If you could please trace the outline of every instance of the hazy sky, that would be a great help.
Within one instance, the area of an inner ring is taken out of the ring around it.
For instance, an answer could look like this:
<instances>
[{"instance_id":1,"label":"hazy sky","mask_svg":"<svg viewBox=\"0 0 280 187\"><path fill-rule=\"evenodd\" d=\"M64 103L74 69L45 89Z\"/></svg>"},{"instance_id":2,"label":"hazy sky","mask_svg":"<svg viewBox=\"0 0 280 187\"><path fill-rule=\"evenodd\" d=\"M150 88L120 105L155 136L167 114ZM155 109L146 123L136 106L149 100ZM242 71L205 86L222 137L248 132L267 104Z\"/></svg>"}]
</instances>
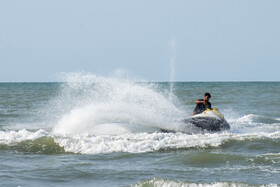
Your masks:
<instances>
[{"instance_id":1,"label":"hazy sky","mask_svg":"<svg viewBox=\"0 0 280 187\"><path fill-rule=\"evenodd\" d=\"M128 71L136 77L152 81L169 81L172 68L174 71L173 80L178 81L280 81L280 0L274 0L179 0L143 0L139 1L127 0L106 0L102 1L86 0L46 0L0 0L0 82L27 81L56 81L56 75L60 72L78 72L82 71L100 75L107 75L120 68Z\"/></svg>"}]
</instances>

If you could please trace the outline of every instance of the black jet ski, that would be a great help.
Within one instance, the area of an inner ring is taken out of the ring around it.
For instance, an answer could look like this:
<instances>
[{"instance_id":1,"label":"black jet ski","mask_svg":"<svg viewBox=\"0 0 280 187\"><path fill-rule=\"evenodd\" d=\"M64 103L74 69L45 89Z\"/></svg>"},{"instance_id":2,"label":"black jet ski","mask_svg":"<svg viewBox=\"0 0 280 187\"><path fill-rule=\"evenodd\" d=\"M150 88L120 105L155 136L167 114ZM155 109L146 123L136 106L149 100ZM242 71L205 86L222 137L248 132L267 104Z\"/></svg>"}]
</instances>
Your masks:
<instances>
[{"instance_id":1,"label":"black jet ski","mask_svg":"<svg viewBox=\"0 0 280 187\"><path fill-rule=\"evenodd\" d=\"M182 120L186 123L190 123L197 127L198 127L204 130L213 131L213 132L226 130L230 129L230 127L227 121L225 120L223 115L219 112L217 108L212 108L214 109L208 109L203 112L203 113L195 115L190 118Z\"/></svg>"}]
</instances>

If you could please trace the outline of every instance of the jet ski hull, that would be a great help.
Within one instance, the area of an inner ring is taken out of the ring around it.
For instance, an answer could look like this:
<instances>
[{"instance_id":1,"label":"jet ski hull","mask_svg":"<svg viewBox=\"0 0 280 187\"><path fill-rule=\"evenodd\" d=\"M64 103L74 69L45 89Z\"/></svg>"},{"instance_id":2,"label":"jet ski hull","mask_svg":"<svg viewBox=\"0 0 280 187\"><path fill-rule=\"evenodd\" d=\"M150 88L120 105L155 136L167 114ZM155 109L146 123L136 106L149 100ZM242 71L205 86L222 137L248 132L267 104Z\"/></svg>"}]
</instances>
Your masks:
<instances>
[{"instance_id":1,"label":"jet ski hull","mask_svg":"<svg viewBox=\"0 0 280 187\"><path fill-rule=\"evenodd\" d=\"M230 126L226 120L225 120L223 115L219 113L219 112L217 108L213 108L212 110L209 109L200 114L195 115L188 119L185 119L184 122L193 124L195 126L204 130L213 131L221 131L230 129Z\"/></svg>"},{"instance_id":2,"label":"jet ski hull","mask_svg":"<svg viewBox=\"0 0 280 187\"><path fill-rule=\"evenodd\" d=\"M213 131L221 131L230 129L228 122L222 119L218 119L213 117L193 117L195 118L185 119L184 122L186 123L190 123L197 127L198 127L204 130Z\"/></svg>"}]
</instances>

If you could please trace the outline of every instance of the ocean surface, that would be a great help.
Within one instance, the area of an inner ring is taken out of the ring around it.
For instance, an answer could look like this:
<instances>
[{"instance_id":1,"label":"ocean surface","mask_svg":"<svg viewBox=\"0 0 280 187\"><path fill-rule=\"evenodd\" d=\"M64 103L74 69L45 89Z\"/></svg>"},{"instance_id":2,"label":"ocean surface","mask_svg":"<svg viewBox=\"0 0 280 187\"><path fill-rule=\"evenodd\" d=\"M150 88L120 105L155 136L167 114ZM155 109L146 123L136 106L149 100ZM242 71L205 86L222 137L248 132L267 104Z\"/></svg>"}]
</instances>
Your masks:
<instances>
[{"instance_id":1,"label":"ocean surface","mask_svg":"<svg viewBox=\"0 0 280 187\"><path fill-rule=\"evenodd\" d=\"M149 186L280 186L280 82L153 82L137 81L126 78L112 77L105 77L88 74L68 74L61 82L51 83L0 83L0 186L80 186L130 186L134 187ZM231 126L231 130L215 133L203 131L181 121L188 118L195 106L195 100L203 98L205 92L210 92L212 107L217 107ZM174 131L174 133L161 133L162 128Z\"/></svg>"}]
</instances>

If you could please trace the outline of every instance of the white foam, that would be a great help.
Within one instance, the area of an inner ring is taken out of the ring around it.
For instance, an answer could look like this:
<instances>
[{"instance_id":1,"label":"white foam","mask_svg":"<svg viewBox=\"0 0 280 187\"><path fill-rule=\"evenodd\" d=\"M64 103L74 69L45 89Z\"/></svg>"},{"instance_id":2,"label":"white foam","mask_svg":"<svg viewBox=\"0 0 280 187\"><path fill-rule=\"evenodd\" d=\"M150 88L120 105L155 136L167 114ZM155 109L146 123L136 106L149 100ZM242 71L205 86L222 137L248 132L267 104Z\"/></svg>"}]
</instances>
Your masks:
<instances>
[{"instance_id":1,"label":"white foam","mask_svg":"<svg viewBox=\"0 0 280 187\"><path fill-rule=\"evenodd\" d=\"M134 153L151 152L162 150L178 149L201 148L207 147L209 146L213 147L217 147L229 140L238 140L240 141L250 139L256 139L266 137L274 139L280 139L280 132L274 132L276 133L265 134L267 133L243 134L234 134L230 133L214 134L195 134L191 135L180 133L139 133L116 135L101 135L97 136L89 135L56 135L55 141L67 151L76 153L89 154L109 153L116 152L130 152Z\"/></svg>"},{"instance_id":2,"label":"white foam","mask_svg":"<svg viewBox=\"0 0 280 187\"><path fill-rule=\"evenodd\" d=\"M257 124L270 124L279 123L279 120L275 118L271 118L258 115L253 114L249 114L239 118L231 119L231 121L238 123L254 126Z\"/></svg>"},{"instance_id":3,"label":"white foam","mask_svg":"<svg viewBox=\"0 0 280 187\"><path fill-rule=\"evenodd\" d=\"M175 149L197 147L215 146L219 146L223 142L223 138L213 138L214 135L209 134L208 136L196 135L190 135L179 133L154 133L150 134L146 133L137 133L133 134L114 135L116 136L108 135L94 136L90 135L60 136L55 139L55 140L59 145L64 147L66 151L77 153L90 154L104 153L121 152L130 152L134 153L149 152L168 149Z\"/></svg>"},{"instance_id":4,"label":"white foam","mask_svg":"<svg viewBox=\"0 0 280 187\"><path fill-rule=\"evenodd\" d=\"M248 114L250 115L246 115L238 118L230 119L227 121L238 128L246 126L247 127L252 127L256 126L256 122L255 122L258 117L260 117L260 116L252 114Z\"/></svg>"},{"instance_id":5,"label":"white foam","mask_svg":"<svg viewBox=\"0 0 280 187\"><path fill-rule=\"evenodd\" d=\"M48 134L43 130L41 129L34 132L29 131L25 129L17 131L14 130L10 131L0 131L0 144L10 144L23 141L26 140L33 140L39 138L43 136L45 136Z\"/></svg>"},{"instance_id":6,"label":"white foam","mask_svg":"<svg viewBox=\"0 0 280 187\"><path fill-rule=\"evenodd\" d=\"M10 130L12 131L0 131L0 144L10 145L16 143L27 140L35 140L41 137L46 136L53 137L56 142L68 152L84 154L98 154L102 153L125 152L137 153L152 152L163 150L172 150L183 149L213 147L218 147L230 140L238 140L238 141L268 138L277 140L280 139L280 131L269 133L233 134L235 133L195 134L171 133L135 133L123 134L126 129L122 129L124 132L122 132L118 135L101 135L79 134L71 134L67 135L63 134L51 134L41 129L34 132L23 129L18 131ZM108 125L108 129L113 130L121 130Z\"/></svg>"},{"instance_id":7,"label":"white foam","mask_svg":"<svg viewBox=\"0 0 280 187\"><path fill-rule=\"evenodd\" d=\"M250 114L234 119L232 119L228 120L229 123L231 127L231 132L239 133L241 134L260 133L264 132L265 133L271 133L275 132L280 131L279 121L277 121L277 119L265 117L258 115Z\"/></svg>"},{"instance_id":8,"label":"white foam","mask_svg":"<svg viewBox=\"0 0 280 187\"><path fill-rule=\"evenodd\" d=\"M156 178L148 180L139 182L137 184L133 185L130 186L135 187L150 186L159 187L238 187L246 187L251 186L253 185L243 183L227 182L222 182L204 183L186 182L181 181L177 181L166 179L165 179ZM276 187L279 185L275 184L266 184L261 186L265 187Z\"/></svg>"}]
</instances>

